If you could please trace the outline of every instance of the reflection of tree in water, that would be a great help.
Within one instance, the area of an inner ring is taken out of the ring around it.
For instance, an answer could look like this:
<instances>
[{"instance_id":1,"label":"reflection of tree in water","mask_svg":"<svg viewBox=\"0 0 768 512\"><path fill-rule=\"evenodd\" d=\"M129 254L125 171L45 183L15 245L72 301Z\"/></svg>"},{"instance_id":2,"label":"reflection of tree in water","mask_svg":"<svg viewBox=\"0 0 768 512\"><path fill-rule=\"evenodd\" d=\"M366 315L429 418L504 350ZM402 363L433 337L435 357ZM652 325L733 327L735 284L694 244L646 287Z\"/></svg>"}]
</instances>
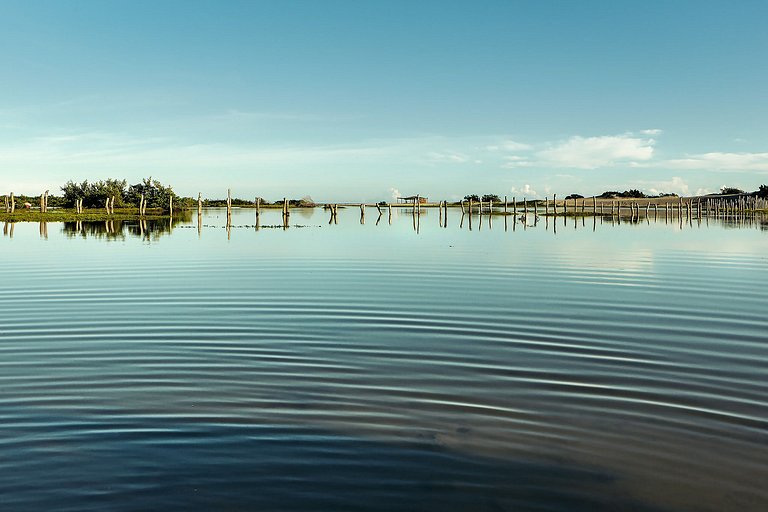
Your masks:
<instances>
[{"instance_id":1,"label":"reflection of tree in water","mask_svg":"<svg viewBox=\"0 0 768 512\"><path fill-rule=\"evenodd\" d=\"M64 223L63 232L67 237L72 238L78 237L85 238L91 237L99 239L116 240L124 240L129 236L142 238L148 241L158 240L161 236L171 233L173 229L180 224L189 222L191 218L191 212L184 212L171 218L157 219L113 220L90 222L81 221Z\"/></svg>"}]
</instances>

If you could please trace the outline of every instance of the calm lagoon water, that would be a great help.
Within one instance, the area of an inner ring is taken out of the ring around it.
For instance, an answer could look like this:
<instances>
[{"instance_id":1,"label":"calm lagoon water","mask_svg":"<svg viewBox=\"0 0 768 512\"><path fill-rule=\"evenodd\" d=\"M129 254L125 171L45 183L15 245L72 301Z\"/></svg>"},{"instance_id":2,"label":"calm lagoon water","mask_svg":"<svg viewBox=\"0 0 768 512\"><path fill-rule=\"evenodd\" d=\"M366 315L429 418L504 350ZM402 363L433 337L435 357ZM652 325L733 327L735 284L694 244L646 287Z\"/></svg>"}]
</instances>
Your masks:
<instances>
[{"instance_id":1,"label":"calm lagoon water","mask_svg":"<svg viewBox=\"0 0 768 512\"><path fill-rule=\"evenodd\" d=\"M294 211L288 230L279 229L280 212L265 212L257 231L252 210L236 210L228 233L223 211L208 210L198 231L197 218L173 226L103 225L17 224L0 239L0 509L12 511L195 510L546 511L768 511L768 225L758 222L664 220L557 219L527 227L499 217L471 225L452 209L443 228L435 211L423 211L416 231L408 211L395 210L392 221L369 208L363 225L356 208L340 211L337 225L321 210Z\"/></svg>"}]
</instances>

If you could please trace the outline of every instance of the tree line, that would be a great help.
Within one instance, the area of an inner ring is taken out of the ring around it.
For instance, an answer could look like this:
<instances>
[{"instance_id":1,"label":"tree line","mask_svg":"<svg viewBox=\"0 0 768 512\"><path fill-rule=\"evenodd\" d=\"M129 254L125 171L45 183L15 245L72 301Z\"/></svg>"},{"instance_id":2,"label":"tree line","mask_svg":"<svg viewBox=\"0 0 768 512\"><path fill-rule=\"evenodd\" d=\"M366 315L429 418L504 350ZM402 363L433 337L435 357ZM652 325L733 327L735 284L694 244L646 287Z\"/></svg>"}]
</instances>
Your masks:
<instances>
[{"instance_id":1,"label":"tree line","mask_svg":"<svg viewBox=\"0 0 768 512\"><path fill-rule=\"evenodd\" d=\"M69 181L62 187L62 207L74 207L77 200L83 199L83 206L87 208L103 207L107 199L115 197L115 207L137 206L143 193L148 208L167 208L171 197L173 197L174 203L182 207L184 201L176 195L171 187L149 177L136 184L129 186L126 180L109 179L92 182L86 180L80 183ZM192 198L186 198L188 202Z\"/></svg>"}]
</instances>

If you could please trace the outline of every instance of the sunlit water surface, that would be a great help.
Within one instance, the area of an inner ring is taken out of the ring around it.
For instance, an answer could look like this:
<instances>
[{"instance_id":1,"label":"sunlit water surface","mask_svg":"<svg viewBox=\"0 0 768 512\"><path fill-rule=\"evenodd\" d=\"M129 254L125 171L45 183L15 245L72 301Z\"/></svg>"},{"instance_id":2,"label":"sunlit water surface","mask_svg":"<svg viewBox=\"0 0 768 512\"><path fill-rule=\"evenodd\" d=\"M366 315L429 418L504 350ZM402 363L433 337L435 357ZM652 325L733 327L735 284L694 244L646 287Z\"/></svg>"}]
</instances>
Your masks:
<instances>
[{"instance_id":1,"label":"sunlit water surface","mask_svg":"<svg viewBox=\"0 0 768 512\"><path fill-rule=\"evenodd\" d=\"M450 209L445 228L435 210L423 210L417 224L407 209L379 215L369 207L362 225L358 209L341 210L335 224L323 210L295 210L285 231L278 212L264 211L257 230L254 210L236 210L230 231L220 210L173 225L7 225L0 243L0 504L8 511L196 510L547 511L763 511L768 509L768 234L760 220L672 220L550 219L529 226L500 217L469 220Z\"/></svg>"}]
</instances>

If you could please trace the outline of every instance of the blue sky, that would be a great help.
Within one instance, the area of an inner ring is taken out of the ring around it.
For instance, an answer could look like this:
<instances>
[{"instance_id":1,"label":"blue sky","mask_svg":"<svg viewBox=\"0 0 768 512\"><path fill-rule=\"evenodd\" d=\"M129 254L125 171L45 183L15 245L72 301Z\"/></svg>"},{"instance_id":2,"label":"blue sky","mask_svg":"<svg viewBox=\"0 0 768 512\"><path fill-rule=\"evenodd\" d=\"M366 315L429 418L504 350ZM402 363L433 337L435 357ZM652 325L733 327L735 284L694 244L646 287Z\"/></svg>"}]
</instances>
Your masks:
<instances>
[{"instance_id":1,"label":"blue sky","mask_svg":"<svg viewBox=\"0 0 768 512\"><path fill-rule=\"evenodd\" d=\"M150 174L185 195L224 196L229 186L238 197L311 196L317 200L381 200L398 193L452 199L471 192L535 197L631 188L689 194L714 191L725 184L753 190L768 180L768 65L768 2L686 1L438 1L272 1L228 2L200 1L4 1L0 1L0 182L3 192L38 193L41 188L55 190L67 180L125 177L131 184Z\"/></svg>"}]
</instances>

